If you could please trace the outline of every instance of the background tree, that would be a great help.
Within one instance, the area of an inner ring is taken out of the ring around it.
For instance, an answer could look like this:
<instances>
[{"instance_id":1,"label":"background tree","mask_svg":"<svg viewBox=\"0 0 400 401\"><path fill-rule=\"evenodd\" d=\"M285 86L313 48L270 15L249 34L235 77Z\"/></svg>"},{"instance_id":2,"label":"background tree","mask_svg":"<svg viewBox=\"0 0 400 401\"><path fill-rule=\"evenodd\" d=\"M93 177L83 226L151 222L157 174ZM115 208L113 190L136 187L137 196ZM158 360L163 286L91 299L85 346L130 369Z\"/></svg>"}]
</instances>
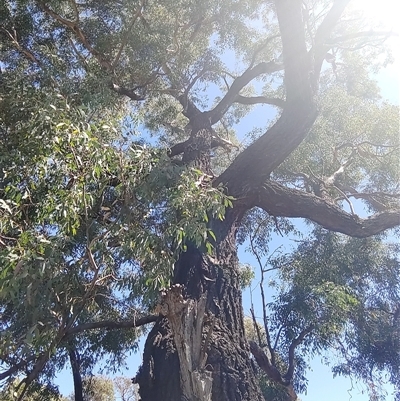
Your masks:
<instances>
[{"instance_id":1,"label":"background tree","mask_svg":"<svg viewBox=\"0 0 400 401\"><path fill-rule=\"evenodd\" d=\"M139 399L138 391L137 386L132 386L132 382L129 378L125 377L117 377L113 380L115 391L116 389L117 396L119 400L124 401L138 401Z\"/></svg>"},{"instance_id":2,"label":"background tree","mask_svg":"<svg viewBox=\"0 0 400 401\"><path fill-rule=\"evenodd\" d=\"M294 399L303 388L298 380L304 369L299 351L327 349L339 337L353 354L344 353L353 369L338 366L339 372L367 377L357 365L366 361L379 372L397 370L388 353L376 349L396 344L397 322L396 292L378 313L368 313L374 303L363 294L350 291L358 272L355 268L345 282L329 275L329 265L309 283L305 264L296 276L291 257L281 279L289 282L271 309L272 326L264 319L265 342L246 342L240 291L244 280L237 256L238 229L248 229L240 235L257 237L251 222L261 220L267 237L274 230L289 235L296 228L283 218L303 217L328 230L361 239L377 235L376 249L385 249L381 233L400 225L398 109L380 101L376 86L369 76L370 67L377 69L388 33L368 27L348 6L349 1L187 1L57 1L3 1L0 12L1 53L1 137L2 145L0 194L1 254L2 371L0 379L10 379L21 371L27 374L21 385L21 398L32 382L51 378L70 359L78 375L88 375L99 358L110 357L109 366L117 368L138 333L132 329L156 321L147 338L142 366L137 375L141 399L259 400L263 398L251 353L268 379ZM250 133L251 143L240 148L235 126L258 104L272 106L277 113ZM344 248L347 262L335 260L338 269L354 265L354 243L339 238L320 253L323 257ZM370 331L378 338L381 317L394 327L387 341L368 341ZM137 129L155 137L149 147L133 134ZM313 261L306 245L297 252L318 267L323 259ZM359 335L355 344L344 334L349 326ZM396 258L384 257L396 277ZM312 239L332 239L315 230ZM271 342L270 330L277 331L277 345ZM382 265L368 258L369 270ZM371 274L376 289L384 282ZM164 288L160 303L155 298L159 288ZM355 198L362 202L360 209L353 206ZM301 296L307 287L311 299Z\"/></svg>"}]
</instances>

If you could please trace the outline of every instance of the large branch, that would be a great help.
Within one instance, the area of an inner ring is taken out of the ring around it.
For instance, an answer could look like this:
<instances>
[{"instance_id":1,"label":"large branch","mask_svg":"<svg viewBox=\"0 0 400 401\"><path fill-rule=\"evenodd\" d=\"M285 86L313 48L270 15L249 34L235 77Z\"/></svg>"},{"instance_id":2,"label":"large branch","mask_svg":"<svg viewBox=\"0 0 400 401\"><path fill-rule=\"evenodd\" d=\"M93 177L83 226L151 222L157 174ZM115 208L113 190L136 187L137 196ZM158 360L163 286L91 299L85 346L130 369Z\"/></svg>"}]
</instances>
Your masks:
<instances>
[{"instance_id":1,"label":"large branch","mask_svg":"<svg viewBox=\"0 0 400 401\"><path fill-rule=\"evenodd\" d=\"M295 367L295 350L298 345L300 345L305 338L305 337L315 328L311 325L302 331L292 342L289 348L289 356L288 354L289 361L288 368L286 374L284 375L284 379L291 381L293 378Z\"/></svg>"},{"instance_id":2,"label":"large branch","mask_svg":"<svg viewBox=\"0 0 400 401\"><path fill-rule=\"evenodd\" d=\"M215 181L215 185L222 184L228 189L229 194L237 198L242 197L256 188L261 186L269 177L270 173L284 161L300 144L307 135L315 120L317 113L310 76L311 64L306 46L302 14L302 0L280 0L275 2L281 34L285 74L286 100L282 114L278 121L262 136L238 155L231 165Z\"/></svg>"},{"instance_id":3,"label":"large branch","mask_svg":"<svg viewBox=\"0 0 400 401\"><path fill-rule=\"evenodd\" d=\"M336 205L314 195L290 188L287 188L275 182L267 181L254 199L254 206L260 207L273 216L292 217L296 217L309 219L327 229L345 234L354 237L362 238L377 234L387 229L393 228L400 225L400 210L389 210L375 214L367 218L362 218L346 212Z\"/></svg>"},{"instance_id":4,"label":"large branch","mask_svg":"<svg viewBox=\"0 0 400 401\"><path fill-rule=\"evenodd\" d=\"M294 401L298 400L297 394L295 392L291 381L282 376L278 369L271 362L268 357L263 350L253 341L249 342L251 352L260 368L267 374L268 378L275 382L280 384L285 387L288 397L289 401Z\"/></svg>"},{"instance_id":5,"label":"large branch","mask_svg":"<svg viewBox=\"0 0 400 401\"><path fill-rule=\"evenodd\" d=\"M29 363L36 359L36 355L32 355L27 358L27 359L14 364L8 369L0 373L0 381L5 379L9 377L20 370L26 370L27 367ZM2 363L6 363L3 360Z\"/></svg>"},{"instance_id":6,"label":"large branch","mask_svg":"<svg viewBox=\"0 0 400 401\"><path fill-rule=\"evenodd\" d=\"M286 105L281 116L277 122L263 135L239 154L227 169L213 182L216 187L221 183L227 188L229 194L237 198L247 196L247 194L262 186L265 181L269 179L271 172L277 167L297 148L308 133L314 122L317 115L316 107L312 99L304 99L304 101L292 102Z\"/></svg>"},{"instance_id":7,"label":"large branch","mask_svg":"<svg viewBox=\"0 0 400 401\"><path fill-rule=\"evenodd\" d=\"M286 91L286 98L287 102L298 101L299 98L307 101L313 96L313 90L311 86L311 58L307 51L305 36L302 6L302 0L277 0L275 3L282 43L282 52L284 65L285 75L284 79Z\"/></svg>"}]
</instances>

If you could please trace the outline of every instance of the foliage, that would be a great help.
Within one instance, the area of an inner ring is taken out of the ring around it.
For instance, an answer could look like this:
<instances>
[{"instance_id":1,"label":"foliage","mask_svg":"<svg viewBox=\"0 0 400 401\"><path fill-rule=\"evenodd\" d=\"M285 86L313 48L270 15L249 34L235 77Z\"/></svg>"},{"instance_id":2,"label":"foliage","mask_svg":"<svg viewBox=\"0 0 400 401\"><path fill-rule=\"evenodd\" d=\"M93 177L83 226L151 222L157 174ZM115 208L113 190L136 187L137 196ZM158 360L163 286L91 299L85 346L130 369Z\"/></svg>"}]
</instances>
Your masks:
<instances>
[{"instance_id":1,"label":"foliage","mask_svg":"<svg viewBox=\"0 0 400 401\"><path fill-rule=\"evenodd\" d=\"M93 376L89 377L85 377L83 380L83 385L84 401L114 401L115 399L114 388L112 380L105 377L99 376Z\"/></svg>"},{"instance_id":2,"label":"foliage","mask_svg":"<svg viewBox=\"0 0 400 401\"><path fill-rule=\"evenodd\" d=\"M200 171L175 165L164 152L145 145L135 138L123 139L119 136L121 125L113 120L95 120L80 106L57 91L44 93L41 88L36 89L22 78L16 87L13 73L5 73L4 77L12 76L8 93L1 99L2 148L6 150L1 156L2 173L0 206L1 248L0 256L1 262L0 293L2 316L1 348L8 351L1 357L11 367L16 360L32 361L45 352L46 359L53 358L53 364L47 364L46 371L50 377L67 362L66 348L77 343L84 356L81 368L88 373L95 362L108 355L111 368L121 365L126 346L131 350L139 332L134 330L111 332L95 330L72 338L68 331L88 322L115 321L132 321L154 303L157 288L168 285L174 262L189 240L211 252L215 235L207 225L208 216L222 219L232 201L217 189L213 189Z\"/></svg>"},{"instance_id":3,"label":"foliage","mask_svg":"<svg viewBox=\"0 0 400 401\"><path fill-rule=\"evenodd\" d=\"M50 383L68 361L71 351L76 351L86 387L105 385L112 400L110 381L91 376L94 365L101 362L114 371L124 364L126 354L137 349L137 337L145 332L140 321L152 322L159 289L175 284L180 258L195 248L203 265L192 275L213 283L206 269L224 270L215 275L226 284L225 276L238 277L237 286L248 287L255 274L249 265L236 266L235 240L256 256L262 299L263 324L247 331L280 373L287 371L286 381L273 379L259 367L258 378L265 398L286 399L288 387L305 392L307 360L328 350L341 358L333 372L363 379L375 391L377 382L388 373L390 382L399 387L399 288L398 231L386 238L381 232L398 224L400 169L399 160L398 107L381 100L378 86L370 75L391 59L383 41L390 33L374 30L353 11L336 12L346 1L298 1L285 9L283 1L241 0L197 1L11 0L0 3L0 339L1 378L11 383L24 371L21 388L34 392L52 390L39 383ZM286 256L270 250L275 235L296 239L299 245ZM269 271L279 272L272 283L276 294L272 303L265 303L265 280ZM251 114L256 104L269 105L274 109L259 122ZM123 398L137 399L122 379L115 383ZM298 226L290 217L312 219L316 225ZM242 346L243 329L233 335ZM300 18L300 33L293 12Z\"/></svg>"},{"instance_id":4,"label":"foliage","mask_svg":"<svg viewBox=\"0 0 400 401\"><path fill-rule=\"evenodd\" d=\"M67 401L66 398L59 395L58 391L50 386L46 386L35 383L28 391L24 399L27 401ZM2 390L0 393L1 399L4 401L12 401L16 400L21 392L20 388L17 386L22 382L18 379L16 379Z\"/></svg>"}]
</instances>

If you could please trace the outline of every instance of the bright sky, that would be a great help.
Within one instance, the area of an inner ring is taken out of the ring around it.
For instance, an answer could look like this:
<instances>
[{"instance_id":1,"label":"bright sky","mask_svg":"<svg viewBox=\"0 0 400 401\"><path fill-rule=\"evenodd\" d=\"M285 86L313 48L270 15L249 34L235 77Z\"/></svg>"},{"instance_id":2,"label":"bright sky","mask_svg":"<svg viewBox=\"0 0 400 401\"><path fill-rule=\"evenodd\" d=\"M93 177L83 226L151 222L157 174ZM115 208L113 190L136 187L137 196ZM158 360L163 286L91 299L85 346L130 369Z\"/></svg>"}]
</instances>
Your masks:
<instances>
[{"instance_id":1,"label":"bright sky","mask_svg":"<svg viewBox=\"0 0 400 401\"><path fill-rule=\"evenodd\" d=\"M312 363L312 371L308 373L309 385L307 395L301 395L301 401L368 401L368 397L365 393L365 387L353 382L346 378L338 378L332 379L332 374L329 367L324 366L320 362L318 357ZM353 0L354 7L364 10L365 14L374 22L384 24L386 30L391 30L399 34L400 29L398 1L392 0ZM399 103L400 48L399 43L399 37L394 37L389 39L395 59L395 63L382 70L377 78L382 90L383 98L389 100L394 103ZM123 375L129 377L134 377L141 362L141 355L143 351L144 341L142 341L139 353L131 356L128 362L129 370L121 372L119 375ZM60 391L66 395L70 394L73 388L72 377L71 373L67 369L60 374L56 382L60 387ZM245 314L249 314L250 301L249 295L244 294L244 304ZM239 254L241 261L251 263L251 258L241 250ZM259 114L260 117L265 119L265 111ZM393 396L389 394L387 400L389 401L393 400Z\"/></svg>"},{"instance_id":2,"label":"bright sky","mask_svg":"<svg viewBox=\"0 0 400 401\"><path fill-rule=\"evenodd\" d=\"M388 99L394 103L399 103L400 53L400 25L399 12L400 10L398 1L394 0L352 0L352 6L356 9L362 10L368 20L380 30L391 31L395 33L394 37L389 38L387 42L391 49L395 62L384 69L379 75L378 80L381 87L383 98Z\"/></svg>"}]
</instances>

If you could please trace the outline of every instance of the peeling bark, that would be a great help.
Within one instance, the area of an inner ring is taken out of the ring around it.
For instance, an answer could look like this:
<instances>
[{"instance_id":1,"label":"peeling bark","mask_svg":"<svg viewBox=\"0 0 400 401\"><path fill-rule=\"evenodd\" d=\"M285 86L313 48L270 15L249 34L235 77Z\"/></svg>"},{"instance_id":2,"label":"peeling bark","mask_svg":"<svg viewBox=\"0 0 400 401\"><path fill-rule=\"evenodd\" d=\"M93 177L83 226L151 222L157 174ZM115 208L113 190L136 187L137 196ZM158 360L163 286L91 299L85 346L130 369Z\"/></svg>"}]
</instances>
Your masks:
<instances>
[{"instance_id":1,"label":"peeling bark","mask_svg":"<svg viewBox=\"0 0 400 401\"><path fill-rule=\"evenodd\" d=\"M176 284L166 291L163 292L163 298L159 310L161 315L166 316L170 324L181 368L180 373L180 386L185 399L196 401L207 401L211 400L211 396L212 380L211 373L204 369L207 356L206 350L213 328L212 324L209 325L207 335L203 337L203 332L206 319L206 297L202 296L198 301L191 299L185 300L182 293L183 289L182 285Z\"/></svg>"}]
</instances>

